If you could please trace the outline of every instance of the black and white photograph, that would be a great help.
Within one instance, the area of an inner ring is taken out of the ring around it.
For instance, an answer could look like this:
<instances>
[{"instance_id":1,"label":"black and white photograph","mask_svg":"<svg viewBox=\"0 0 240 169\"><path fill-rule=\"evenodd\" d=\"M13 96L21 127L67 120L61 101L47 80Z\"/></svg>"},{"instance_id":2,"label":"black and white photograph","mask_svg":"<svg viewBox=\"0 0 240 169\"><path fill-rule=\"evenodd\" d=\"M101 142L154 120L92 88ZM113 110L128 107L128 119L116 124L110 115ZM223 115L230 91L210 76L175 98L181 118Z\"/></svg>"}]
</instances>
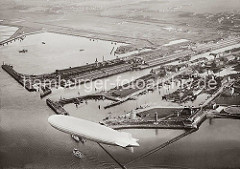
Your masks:
<instances>
[{"instance_id":1,"label":"black and white photograph","mask_svg":"<svg viewBox=\"0 0 240 169\"><path fill-rule=\"evenodd\" d=\"M0 169L240 169L240 163L240 0L0 0Z\"/></svg>"}]
</instances>

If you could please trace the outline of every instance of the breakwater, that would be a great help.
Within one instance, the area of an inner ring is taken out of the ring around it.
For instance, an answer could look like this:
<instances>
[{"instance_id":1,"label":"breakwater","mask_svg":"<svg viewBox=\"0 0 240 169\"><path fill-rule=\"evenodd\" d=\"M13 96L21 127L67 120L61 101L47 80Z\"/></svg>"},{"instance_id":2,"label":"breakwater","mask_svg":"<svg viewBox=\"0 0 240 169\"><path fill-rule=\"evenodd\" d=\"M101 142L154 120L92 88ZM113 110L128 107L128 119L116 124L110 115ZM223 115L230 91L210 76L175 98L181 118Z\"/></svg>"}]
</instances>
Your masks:
<instances>
[{"instance_id":1,"label":"breakwater","mask_svg":"<svg viewBox=\"0 0 240 169\"><path fill-rule=\"evenodd\" d=\"M16 72L13 68L13 66L9 65L7 65L3 64L2 67L3 71L4 70L11 76L21 85L26 89L31 92L36 91L37 91L32 85L31 86L29 82L27 82L25 83L22 75Z\"/></svg>"}]
</instances>

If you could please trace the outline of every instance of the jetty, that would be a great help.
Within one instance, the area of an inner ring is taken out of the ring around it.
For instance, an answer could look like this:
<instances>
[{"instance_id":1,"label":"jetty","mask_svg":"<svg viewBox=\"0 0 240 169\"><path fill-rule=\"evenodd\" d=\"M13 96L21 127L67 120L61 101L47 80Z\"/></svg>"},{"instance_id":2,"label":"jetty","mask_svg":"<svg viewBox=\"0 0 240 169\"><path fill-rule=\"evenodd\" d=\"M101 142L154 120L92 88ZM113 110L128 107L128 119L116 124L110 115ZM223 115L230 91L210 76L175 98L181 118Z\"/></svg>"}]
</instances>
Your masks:
<instances>
[{"instance_id":1,"label":"jetty","mask_svg":"<svg viewBox=\"0 0 240 169\"><path fill-rule=\"evenodd\" d=\"M28 81L24 82L24 78L23 78L22 74L21 74L17 72L13 69L13 66L9 65L7 65L3 64L2 67L3 71L4 70L11 76L21 85L26 89L31 92L37 91Z\"/></svg>"},{"instance_id":2,"label":"jetty","mask_svg":"<svg viewBox=\"0 0 240 169\"><path fill-rule=\"evenodd\" d=\"M52 93L52 91L49 87L45 86L46 87L42 86L40 88L40 98L43 98Z\"/></svg>"},{"instance_id":3,"label":"jetty","mask_svg":"<svg viewBox=\"0 0 240 169\"><path fill-rule=\"evenodd\" d=\"M73 103L77 105L78 105L84 102L84 101L91 100L106 100L104 99L115 101L119 101L109 96L106 96L102 94L91 94L93 95L88 95L76 97L74 98L62 99L58 101L53 101L50 99L49 98L47 99L46 100L47 105L57 114L68 115L70 114L63 108L64 106L64 105Z\"/></svg>"},{"instance_id":4,"label":"jetty","mask_svg":"<svg viewBox=\"0 0 240 169\"><path fill-rule=\"evenodd\" d=\"M67 113L63 107L62 106L62 105L57 102L55 102L50 99L46 99L46 103L56 114L65 115L69 115L69 113Z\"/></svg>"},{"instance_id":5,"label":"jetty","mask_svg":"<svg viewBox=\"0 0 240 169\"><path fill-rule=\"evenodd\" d=\"M86 95L72 98L64 99L59 100L58 103L63 106L67 104L76 103L74 104L79 104L82 102L80 101L93 100L106 100L104 99L113 101L117 102L115 101L120 101L110 96L107 96L103 94L92 94L90 95Z\"/></svg>"},{"instance_id":6,"label":"jetty","mask_svg":"<svg viewBox=\"0 0 240 169\"><path fill-rule=\"evenodd\" d=\"M25 40L23 39L27 36L23 34L13 37L7 39L0 42L0 46L3 46L13 42L13 41L20 40L20 41Z\"/></svg>"}]
</instances>

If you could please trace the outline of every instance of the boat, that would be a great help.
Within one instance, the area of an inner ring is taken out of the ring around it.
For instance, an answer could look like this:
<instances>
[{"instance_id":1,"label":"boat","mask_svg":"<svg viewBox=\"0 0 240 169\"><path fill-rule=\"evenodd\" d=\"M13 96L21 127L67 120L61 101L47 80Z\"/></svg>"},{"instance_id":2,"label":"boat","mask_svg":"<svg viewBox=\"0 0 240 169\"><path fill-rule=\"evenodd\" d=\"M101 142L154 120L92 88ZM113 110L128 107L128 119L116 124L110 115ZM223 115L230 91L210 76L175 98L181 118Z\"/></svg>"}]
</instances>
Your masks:
<instances>
[{"instance_id":1,"label":"boat","mask_svg":"<svg viewBox=\"0 0 240 169\"><path fill-rule=\"evenodd\" d=\"M73 155L77 157L78 158L82 159L83 157L83 155L78 149L74 148L73 151Z\"/></svg>"},{"instance_id":2,"label":"boat","mask_svg":"<svg viewBox=\"0 0 240 169\"><path fill-rule=\"evenodd\" d=\"M26 49L19 50L19 53L27 53L29 51L27 49Z\"/></svg>"}]
</instances>

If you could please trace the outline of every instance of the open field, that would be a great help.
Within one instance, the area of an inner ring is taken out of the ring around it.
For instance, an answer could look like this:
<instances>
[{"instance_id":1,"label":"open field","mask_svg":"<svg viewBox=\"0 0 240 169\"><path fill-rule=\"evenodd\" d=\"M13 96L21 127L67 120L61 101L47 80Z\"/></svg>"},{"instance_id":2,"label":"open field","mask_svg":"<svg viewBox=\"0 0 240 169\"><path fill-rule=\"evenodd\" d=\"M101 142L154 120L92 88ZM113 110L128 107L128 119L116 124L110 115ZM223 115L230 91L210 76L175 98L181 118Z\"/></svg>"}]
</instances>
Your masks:
<instances>
[{"instance_id":1,"label":"open field","mask_svg":"<svg viewBox=\"0 0 240 169\"><path fill-rule=\"evenodd\" d=\"M181 39L188 39L194 41L201 41L218 37L238 30L233 28L239 25L239 20L237 20L239 13L236 3L232 0L226 4L223 0L207 1L196 1L178 0L170 1L144 0L122 1L118 0L90 1L79 1L75 0L67 1L45 1L41 0L27 1L8 1L4 0L0 2L0 19L5 19L2 24L21 26L47 30L55 32L72 33L82 36L87 36L119 41L129 42L138 47L151 46L160 46L172 40ZM231 12L227 14L223 13L231 8ZM226 27L230 21L231 27ZM221 19L225 17L231 19ZM218 6L214 5L218 2ZM234 20L232 24L230 20Z\"/></svg>"}]
</instances>

